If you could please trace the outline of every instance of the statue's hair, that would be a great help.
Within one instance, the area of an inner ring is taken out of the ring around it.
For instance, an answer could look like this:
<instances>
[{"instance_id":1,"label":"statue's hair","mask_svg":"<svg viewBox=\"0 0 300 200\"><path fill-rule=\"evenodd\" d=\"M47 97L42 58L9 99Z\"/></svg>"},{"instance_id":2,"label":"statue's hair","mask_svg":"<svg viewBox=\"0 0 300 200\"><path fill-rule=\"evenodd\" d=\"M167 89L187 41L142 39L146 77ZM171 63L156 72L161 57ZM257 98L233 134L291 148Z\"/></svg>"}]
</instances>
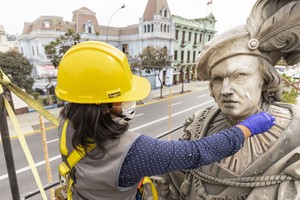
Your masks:
<instances>
[{"instance_id":1,"label":"statue's hair","mask_svg":"<svg viewBox=\"0 0 300 200\"><path fill-rule=\"evenodd\" d=\"M258 57L260 65L259 68L258 68L261 73L262 77L264 81L264 84L262 93L263 97L266 102L271 103L281 101L282 94L283 90L282 79L281 77L271 64L266 60L260 57Z\"/></svg>"}]
</instances>

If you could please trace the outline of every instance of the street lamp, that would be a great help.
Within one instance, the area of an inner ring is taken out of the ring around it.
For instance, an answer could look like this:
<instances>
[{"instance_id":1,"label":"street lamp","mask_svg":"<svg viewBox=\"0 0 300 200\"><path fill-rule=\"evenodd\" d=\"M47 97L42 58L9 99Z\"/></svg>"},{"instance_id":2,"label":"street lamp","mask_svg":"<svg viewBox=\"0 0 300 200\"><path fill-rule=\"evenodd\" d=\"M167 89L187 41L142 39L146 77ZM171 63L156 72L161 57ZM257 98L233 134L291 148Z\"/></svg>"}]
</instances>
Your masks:
<instances>
[{"instance_id":1,"label":"street lamp","mask_svg":"<svg viewBox=\"0 0 300 200\"><path fill-rule=\"evenodd\" d=\"M124 8L125 8L125 4L124 4L114 12L111 16L108 23L107 28L106 42L107 44L108 42L108 31L110 23L114 15L120 10Z\"/></svg>"}]
</instances>

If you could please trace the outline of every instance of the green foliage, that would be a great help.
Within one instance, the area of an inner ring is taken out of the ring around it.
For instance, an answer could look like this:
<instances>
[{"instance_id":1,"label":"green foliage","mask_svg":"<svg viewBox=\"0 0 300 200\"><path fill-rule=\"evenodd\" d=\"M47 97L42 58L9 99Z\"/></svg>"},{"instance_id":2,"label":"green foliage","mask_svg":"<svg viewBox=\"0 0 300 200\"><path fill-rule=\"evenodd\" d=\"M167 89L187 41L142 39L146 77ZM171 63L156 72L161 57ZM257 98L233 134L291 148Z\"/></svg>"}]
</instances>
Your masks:
<instances>
[{"instance_id":1,"label":"green foliage","mask_svg":"<svg viewBox=\"0 0 300 200\"><path fill-rule=\"evenodd\" d=\"M294 88L293 88L289 91L284 90L283 93L282 98L282 102L290 103L293 104L297 104L297 98L299 94L299 92Z\"/></svg>"},{"instance_id":2,"label":"green foliage","mask_svg":"<svg viewBox=\"0 0 300 200\"><path fill-rule=\"evenodd\" d=\"M39 92L33 92L31 95L33 96L35 100L37 100L40 94Z\"/></svg>"},{"instance_id":3,"label":"green foliage","mask_svg":"<svg viewBox=\"0 0 300 200\"><path fill-rule=\"evenodd\" d=\"M150 46L146 48L145 48L141 54L139 56L141 60L143 68L150 70L161 70L166 67L169 66L170 66L171 62L168 55L167 49L163 47L164 48L158 47Z\"/></svg>"},{"instance_id":4,"label":"green foliage","mask_svg":"<svg viewBox=\"0 0 300 200\"><path fill-rule=\"evenodd\" d=\"M293 83L294 82L292 78L284 74L282 76L286 81L285 80L285 85L282 96L282 100L281 101L286 103L297 104L297 98L299 94L299 91L294 88L293 87L288 85L287 82L288 81L289 83Z\"/></svg>"},{"instance_id":5,"label":"green foliage","mask_svg":"<svg viewBox=\"0 0 300 200\"><path fill-rule=\"evenodd\" d=\"M9 51L4 53L0 52L0 67L3 72L10 78L11 82L18 86L18 87L23 88L25 89L27 93L31 93L32 91L32 86L34 82L34 80L31 76L31 72L33 67L30 63L28 59L27 59L21 54L17 52L13 51Z\"/></svg>"},{"instance_id":6,"label":"green foliage","mask_svg":"<svg viewBox=\"0 0 300 200\"><path fill-rule=\"evenodd\" d=\"M128 59L128 60L132 73L137 74L137 72L140 76L142 74L142 70L143 70L141 59L137 56L133 57Z\"/></svg>"},{"instance_id":7,"label":"green foliage","mask_svg":"<svg viewBox=\"0 0 300 200\"><path fill-rule=\"evenodd\" d=\"M44 46L45 52L48 59L50 59L50 60L53 65L53 66L58 67L60 61L63 56L67 50L76 44L81 43L79 42L85 41L81 38L81 34L80 33L76 33L74 30L70 29L65 33L65 34L55 39L57 40L53 41L52 41L48 44Z\"/></svg>"},{"instance_id":8,"label":"green foliage","mask_svg":"<svg viewBox=\"0 0 300 200\"><path fill-rule=\"evenodd\" d=\"M163 85L162 80L161 80L159 75L162 70L168 66L172 65L171 64L171 61L169 56L168 55L167 48L161 47L147 46L143 51L139 56L139 57L141 61L142 68L145 69L146 73L150 73L152 71L154 72L160 82L161 85L160 90L160 96L162 99L162 91Z\"/></svg>"}]
</instances>

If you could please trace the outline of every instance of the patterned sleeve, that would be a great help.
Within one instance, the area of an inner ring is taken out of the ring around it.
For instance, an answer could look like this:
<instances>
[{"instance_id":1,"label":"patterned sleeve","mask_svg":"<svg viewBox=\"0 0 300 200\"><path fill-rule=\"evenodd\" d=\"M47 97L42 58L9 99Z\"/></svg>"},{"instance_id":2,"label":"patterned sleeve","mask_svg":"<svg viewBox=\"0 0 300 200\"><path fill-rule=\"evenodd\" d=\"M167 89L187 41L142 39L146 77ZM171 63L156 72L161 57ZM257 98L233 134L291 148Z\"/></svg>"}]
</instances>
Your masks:
<instances>
[{"instance_id":1,"label":"patterned sleeve","mask_svg":"<svg viewBox=\"0 0 300 200\"><path fill-rule=\"evenodd\" d=\"M140 136L131 147L123 163L119 177L119 187L127 187L132 186L138 182L142 176L149 176L162 174L178 170L197 168L202 165L206 165L220 160L235 153L243 146L244 140L244 136L241 130L237 127L233 127L207 137L192 141L187 141L183 140L173 141L158 140L147 136Z\"/></svg>"}]
</instances>

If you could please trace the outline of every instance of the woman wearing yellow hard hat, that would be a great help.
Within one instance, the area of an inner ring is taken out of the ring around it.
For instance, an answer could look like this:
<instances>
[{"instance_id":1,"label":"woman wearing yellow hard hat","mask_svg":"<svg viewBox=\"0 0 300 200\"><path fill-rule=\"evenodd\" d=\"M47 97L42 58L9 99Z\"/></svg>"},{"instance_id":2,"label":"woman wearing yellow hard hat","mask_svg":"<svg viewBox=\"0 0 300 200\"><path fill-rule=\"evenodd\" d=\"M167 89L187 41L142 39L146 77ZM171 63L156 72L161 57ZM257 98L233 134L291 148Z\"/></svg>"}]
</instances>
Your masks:
<instances>
[{"instance_id":1,"label":"woman wearing yellow hard hat","mask_svg":"<svg viewBox=\"0 0 300 200\"><path fill-rule=\"evenodd\" d=\"M134 118L136 101L146 98L150 91L150 85L147 79L132 74L125 54L116 48L108 44L94 41L88 41L76 45L69 49L63 57L58 68L57 85L55 91L59 98L69 102L60 112L61 122L59 127L60 139L60 148L63 160L70 162L66 165L72 168L72 163L66 158L75 148L81 157L73 162L74 167L68 178L72 178L71 199L80 199L131 200L136 198L138 184L144 176L150 176L183 169L191 169L217 161L238 151L243 145L245 138L267 131L274 125L274 118L263 112L253 115L231 128L200 140L192 141L162 141L137 133L128 131L128 122ZM92 143L96 147L91 150Z\"/></svg>"}]
</instances>

